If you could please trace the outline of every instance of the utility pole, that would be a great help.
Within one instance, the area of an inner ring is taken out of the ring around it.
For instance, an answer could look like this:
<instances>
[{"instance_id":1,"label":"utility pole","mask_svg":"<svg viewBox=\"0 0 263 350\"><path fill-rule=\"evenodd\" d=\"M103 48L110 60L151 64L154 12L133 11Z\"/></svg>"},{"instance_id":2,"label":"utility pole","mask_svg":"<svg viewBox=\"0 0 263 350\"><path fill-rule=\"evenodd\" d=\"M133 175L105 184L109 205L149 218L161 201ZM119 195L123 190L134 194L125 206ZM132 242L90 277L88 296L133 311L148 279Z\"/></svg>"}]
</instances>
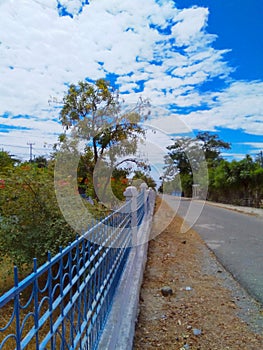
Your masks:
<instances>
[{"instance_id":1,"label":"utility pole","mask_svg":"<svg viewBox=\"0 0 263 350\"><path fill-rule=\"evenodd\" d=\"M30 146L30 158L29 162L32 162L33 154L33 147L34 143L28 143L26 144Z\"/></svg>"},{"instance_id":2,"label":"utility pole","mask_svg":"<svg viewBox=\"0 0 263 350\"><path fill-rule=\"evenodd\" d=\"M259 159L261 167L263 168L263 153L261 150L259 154Z\"/></svg>"}]
</instances>

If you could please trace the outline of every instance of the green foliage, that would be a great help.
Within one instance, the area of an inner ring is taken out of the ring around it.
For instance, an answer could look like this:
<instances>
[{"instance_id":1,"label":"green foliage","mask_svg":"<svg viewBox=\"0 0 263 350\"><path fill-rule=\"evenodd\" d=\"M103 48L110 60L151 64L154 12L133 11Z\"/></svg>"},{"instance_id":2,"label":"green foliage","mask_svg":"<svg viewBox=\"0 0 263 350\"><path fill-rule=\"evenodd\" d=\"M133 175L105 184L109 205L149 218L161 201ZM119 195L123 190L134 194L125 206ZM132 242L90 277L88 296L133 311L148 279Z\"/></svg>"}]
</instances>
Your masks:
<instances>
[{"instance_id":1,"label":"green foliage","mask_svg":"<svg viewBox=\"0 0 263 350\"><path fill-rule=\"evenodd\" d=\"M112 173L111 180L111 185L112 191L114 196L121 201L123 201L125 198L123 194L125 190L128 185L128 178L127 180L128 170L126 169L114 169Z\"/></svg>"},{"instance_id":2,"label":"green foliage","mask_svg":"<svg viewBox=\"0 0 263 350\"><path fill-rule=\"evenodd\" d=\"M193 183L197 183L203 186L202 182L205 176L202 176L205 172L202 154L204 155L209 175L209 180L208 199L216 201L242 205L247 205L259 207L263 205L263 169L257 157L255 161L248 155L240 161L234 160L230 162L222 159L221 150L230 148L230 144L219 139L217 135L212 135L206 132L197 134L196 139L188 138L179 138L174 141L174 144L168 147L169 154L164 158L166 164L164 178L161 188L165 193L172 193L173 191L181 189L187 197L192 196L192 187ZM198 171L198 178L194 178L195 171Z\"/></svg>"},{"instance_id":3,"label":"green foliage","mask_svg":"<svg viewBox=\"0 0 263 350\"><path fill-rule=\"evenodd\" d=\"M197 134L196 138L184 137L179 138L175 140L173 145L167 147L168 151L168 155L166 158L166 164L171 172L171 166L176 167L180 174L186 174L190 175L199 170L200 165L204 160L207 162L207 166L210 167L215 165L219 163L221 159L220 153L221 149L230 149L230 144L223 141L219 139L217 135L212 135L207 132L203 132Z\"/></svg>"},{"instance_id":4,"label":"green foliage","mask_svg":"<svg viewBox=\"0 0 263 350\"><path fill-rule=\"evenodd\" d=\"M262 206L263 192L263 171L258 162L253 160L248 154L245 158L239 161L234 160L230 162L222 160L218 166L210 171L210 183L209 198L213 200L242 205L249 205L257 207Z\"/></svg>"},{"instance_id":5,"label":"green foliage","mask_svg":"<svg viewBox=\"0 0 263 350\"><path fill-rule=\"evenodd\" d=\"M120 99L119 94L104 79L99 79L93 84L86 82L80 82L76 85L72 84L64 97L60 117L61 122L65 129L65 133L59 136L59 143L55 145L53 159L49 162L43 157L39 157L29 163L20 164L5 152L0 152L0 258L9 257L15 264L25 268L32 263L32 258L37 258L40 265L46 260L48 250L54 255L58 252L60 246L64 247L71 241L75 240L75 233L65 220L60 211L54 188L54 166L56 157L61 154L65 159L65 168L68 172L68 182L63 178L63 174L57 174L58 186L62 185L65 196L76 176L76 169L70 168L74 161L67 163L69 154L72 160L80 159L77 171L77 186L70 190L74 196L81 194L94 198L94 207L84 199L83 212L87 207L92 216L98 218L107 214L103 202L99 203L96 194L100 190L100 198L112 200L123 200L123 194L128 182L124 167L127 156L130 162L134 162L139 166L144 166L135 159L138 143L146 133L139 123L145 119L144 110L149 108L149 101L140 99L132 109L128 110L124 101ZM84 140L87 148L81 155L78 149L78 140ZM74 213L69 199L68 207L70 215ZM81 212L78 217L83 217Z\"/></svg>"},{"instance_id":6,"label":"green foliage","mask_svg":"<svg viewBox=\"0 0 263 350\"><path fill-rule=\"evenodd\" d=\"M179 176L180 188L184 195L188 197L192 195L192 187L193 183L198 183L200 186L200 195L205 198L206 194L207 182L207 168L219 157L219 153L216 151L218 147L222 147L222 143L216 140L218 139L213 134L211 137L206 133L202 134L198 134L196 138L184 137L178 138L175 140L173 145L167 147L168 151L168 155L165 158L165 168L164 178L165 184L164 188L166 193L170 186L175 187L174 179ZM174 190L178 191L179 189L177 184ZM167 183L169 183L168 188Z\"/></svg>"},{"instance_id":7,"label":"green foliage","mask_svg":"<svg viewBox=\"0 0 263 350\"><path fill-rule=\"evenodd\" d=\"M8 152L4 151L0 151L0 173L2 173L8 170L8 168L12 167L19 162L19 161L11 156Z\"/></svg>"},{"instance_id":8,"label":"green foliage","mask_svg":"<svg viewBox=\"0 0 263 350\"><path fill-rule=\"evenodd\" d=\"M93 184L93 175L95 164L94 160L94 156L91 147L86 146L84 153L80 155L80 158L78 166L78 184L79 192L82 194L86 194L88 197L95 198L95 192Z\"/></svg>"},{"instance_id":9,"label":"green foliage","mask_svg":"<svg viewBox=\"0 0 263 350\"><path fill-rule=\"evenodd\" d=\"M222 159L221 154L220 154L222 149L229 149L231 148L230 144L219 139L218 135L207 133L209 132L199 132L196 137L196 141L200 141L201 145L201 149L203 150L208 167L217 166Z\"/></svg>"},{"instance_id":10,"label":"green foliage","mask_svg":"<svg viewBox=\"0 0 263 350\"><path fill-rule=\"evenodd\" d=\"M147 185L147 186L153 188L151 189L155 189L157 185L156 184L156 183L152 177L139 170L137 170L134 175L133 177L133 181L136 180L141 180L141 182L145 182Z\"/></svg>"},{"instance_id":11,"label":"green foliage","mask_svg":"<svg viewBox=\"0 0 263 350\"><path fill-rule=\"evenodd\" d=\"M125 111L125 107L123 102L120 98L118 92L113 89L108 82L103 79L99 79L93 84L86 82L80 82L76 85L72 84L63 99L63 106L60 116L61 121L66 130L69 129L80 137L91 142L91 146L93 149L93 154L95 163L104 155L106 150L111 148L111 161L116 161L117 157L121 156L123 152L135 153L137 148L137 136L145 134L143 128L139 126L139 122L143 120L142 112L144 108L149 107L149 102L141 99L137 105L131 111ZM121 143L122 148L116 147Z\"/></svg>"},{"instance_id":12,"label":"green foliage","mask_svg":"<svg viewBox=\"0 0 263 350\"><path fill-rule=\"evenodd\" d=\"M139 164L135 157L138 146L138 142L144 137L145 131L140 124L145 118L144 110L149 108L149 101L141 99L138 102L132 109L128 110L124 102L120 97L117 91L112 88L108 82L103 79L99 79L93 84L86 81L71 85L63 100L63 107L60 114L61 121L66 130L70 131L70 135L76 140L80 139L85 141L87 146L85 152L81 157L80 165L78 170L79 182L81 191L93 197L95 200L105 202L113 200L114 194L118 192L117 198L123 197L111 180L113 169L121 169L128 162L132 162L140 167L143 164ZM60 137L61 147L68 146L68 137L65 135ZM114 189L109 189L112 183Z\"/></svg>"},{"instance_id":13,"label":"green foliage","mask_svg":"<svg viewBox=\"0 0 263 350\"><path fill-rule=\"evenodd\" d=\"M41 168L47 167L48 163L48 160L43 156L39 156L35 158L32 162L36 164L37 164L38 167Z\"/></svg>"},{"instance_id":14,"label":"green foliage","mask_svg":"<svg viewBox=\"0 0 263 350\"><path fill-rule=\"evenodd\" d=\"M0 223L0 255L2 258L7 255L16 264L22 267L32 263L32 258L38 258L39 263L43 263L46 259L48 250L54 254L58 253L60 246L65 246L71 241L75 239L75 233L65 221L60 212L56 199L54 190L52 169L46 168L39 168L34 164L23 164L9 170L4 176L5 182L5 188L0 189L2 201L1 212L2 219Z\"/></svg>"}]
</instances>

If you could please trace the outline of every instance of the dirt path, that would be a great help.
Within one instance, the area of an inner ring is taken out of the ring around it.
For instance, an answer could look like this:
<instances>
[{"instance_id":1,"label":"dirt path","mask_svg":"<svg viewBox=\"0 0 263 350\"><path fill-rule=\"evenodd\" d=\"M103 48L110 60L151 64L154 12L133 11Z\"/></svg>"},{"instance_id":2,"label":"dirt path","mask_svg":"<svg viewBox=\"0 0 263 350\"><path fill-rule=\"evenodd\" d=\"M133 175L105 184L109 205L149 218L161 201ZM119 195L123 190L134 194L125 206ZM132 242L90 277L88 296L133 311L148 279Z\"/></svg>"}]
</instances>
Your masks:
<instances>
[{"instance_id":1,"label":"dirt path","mask_svg":"<svg viewBox=\"0 0 263 350\"><path fill-rule=\"evenodd\" d=\"M175 218L167 228L155 238L155 232L159 232L159 224L174 214L168 205L161 204L163 209L158 211L156 215L152 232L153 238L149 244L148 259L141 291L140 310L134 342L134 350L153 349L225 350L230 349L258 350L263 348L263 319L259 305L252 300L220 265L213 254L207 247L195 231L191 230L183 234L179 232L182 222L181 218ZM174 294L166 297L162 296L161 290L165 285L172 288Z\"/></svg>"}]
</instances>

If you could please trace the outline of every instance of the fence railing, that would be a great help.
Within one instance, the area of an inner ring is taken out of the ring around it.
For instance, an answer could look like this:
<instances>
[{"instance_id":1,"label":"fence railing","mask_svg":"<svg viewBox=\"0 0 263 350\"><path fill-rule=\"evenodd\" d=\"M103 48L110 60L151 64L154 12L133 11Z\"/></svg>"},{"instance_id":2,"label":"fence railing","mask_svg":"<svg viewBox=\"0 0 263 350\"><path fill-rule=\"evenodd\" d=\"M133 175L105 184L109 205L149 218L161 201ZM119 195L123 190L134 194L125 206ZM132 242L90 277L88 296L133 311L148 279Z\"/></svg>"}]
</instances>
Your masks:
<instances>
[{"instance_id":1,"label":"fence railing","mask_svg":"<svg viewBox=\"0 0 263 350\"><path fill-rule=\"evenodd\" d=\"M95 225L58 254L52 258L48 254L48 261L43 265L39 267L35 258L33 272L23 280L19 281L17 267L14 268L14 287L0 297L0 350L7 349L43 349L51 350L66 349L96 349L101 334L111 307L114 294L129 254L130 248L134 241L133 235L136 230L153 206L151 192L143 188L138 196L129 198L129 190L127 193L127 200L125 205Z\"/></svg>"}]
</instances>

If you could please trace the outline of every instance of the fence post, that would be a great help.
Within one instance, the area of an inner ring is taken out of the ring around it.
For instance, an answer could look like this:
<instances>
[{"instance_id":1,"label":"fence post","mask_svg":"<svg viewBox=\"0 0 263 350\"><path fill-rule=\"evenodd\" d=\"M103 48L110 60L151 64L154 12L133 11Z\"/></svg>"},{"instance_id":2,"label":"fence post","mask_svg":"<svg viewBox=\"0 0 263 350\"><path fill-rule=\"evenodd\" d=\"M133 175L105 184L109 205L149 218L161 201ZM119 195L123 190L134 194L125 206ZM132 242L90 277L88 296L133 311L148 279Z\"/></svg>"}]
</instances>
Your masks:
<instances>
[{"instance_id":1,"label":"fence post","mask_svg":"<svg viewBox=\"0 0 263 350\"><path fill-rule=\"evenodd\" d=\"M144 210L144 214L146 218L148 213L147 214L148 209L147 204L148 193L149 193L147 184L146 183L142 183L140 186L140 191L143 192L143 196Z\"/></svg>"},{"instance_id":2,"label":"fence post","mask_svg":"<svg viewBox=\"0 0 263 350\"><path fill-rule=\"evenodd\" d=\"M142 193L143 199L143 220L145 224L148 220L148 194L149 192L148 187L146 183L142 183L140 186L140 192ZM137 234L137 245L141 245L141 244L145 243L144 231L140 230L140 234L141 235Z\"/></svg>"},{"instance_id":3,"label":"fence post","mask_svg":"<svg viewBox=\"0 0 263 350\"><path fill-rule=\"evenodd\" d=\"M137 217L137 200L138 192L136 187L134 186L130 186L128 187L127 187L124 193L124 195L126 198L126 202L130 202L130 206L131 224L131 231L132 239L131 246L136 246L137 240L137 228L138 224Z\"/></svg>"},{"instance_id":4,"label":"fence post","mask_svg":"<svg viewBox=\"0 0 263 350\"><path fill-rule=\"evenodd\" d=\"M143 182L140 186L141 193L142 191L144 194L144 204L146 204L148 193L147 195L147 191L148 187L147 184Z\"/></svg>"}]
</instances>

